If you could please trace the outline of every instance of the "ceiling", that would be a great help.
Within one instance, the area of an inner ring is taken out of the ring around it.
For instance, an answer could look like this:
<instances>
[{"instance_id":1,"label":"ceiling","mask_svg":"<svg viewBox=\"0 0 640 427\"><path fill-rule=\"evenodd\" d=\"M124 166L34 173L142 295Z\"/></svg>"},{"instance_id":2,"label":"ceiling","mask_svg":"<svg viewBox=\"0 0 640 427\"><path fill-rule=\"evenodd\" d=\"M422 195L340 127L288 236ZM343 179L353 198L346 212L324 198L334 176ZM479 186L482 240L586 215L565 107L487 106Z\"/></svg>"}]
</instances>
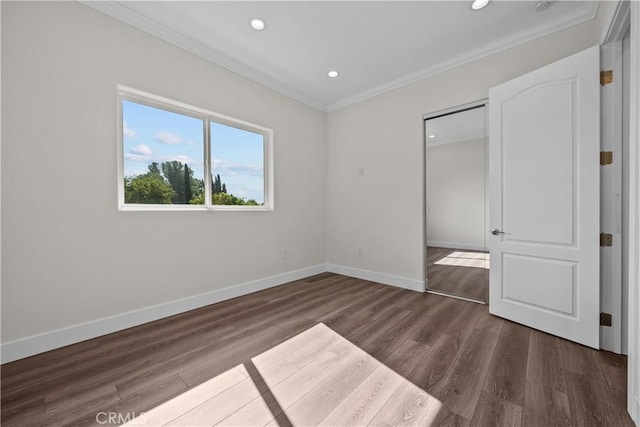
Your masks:
<instances>
[{"instance_id":1,"label":"ceiling","mask_svg":"<svg viewBox=\"0 0 640 427\"><path fill-rule=\"evenodd\" d=\"M330 111L487 55L594 18L597 11L598 1L556 1L545 11L535 12L537 1L493 1L481 11L472 10L470 1L154 1L83 1L87 5L224 67L323 111ZM267 25L264 31L255 31L249 25L250 18L262 18ZM337 69L341 74L335 79L327 78L327 71Z\"/></svg>"}]
</instances>

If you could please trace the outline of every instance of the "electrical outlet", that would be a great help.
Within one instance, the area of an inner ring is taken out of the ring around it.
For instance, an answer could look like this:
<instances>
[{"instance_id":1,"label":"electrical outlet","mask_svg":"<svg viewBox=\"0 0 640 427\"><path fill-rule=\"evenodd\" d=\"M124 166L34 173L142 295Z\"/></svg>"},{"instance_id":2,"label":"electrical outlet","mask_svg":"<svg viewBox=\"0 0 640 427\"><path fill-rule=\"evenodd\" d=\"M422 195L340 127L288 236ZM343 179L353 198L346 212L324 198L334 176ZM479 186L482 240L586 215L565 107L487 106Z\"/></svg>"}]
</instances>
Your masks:
<instances>
[{"instance_id":1,"label":"electrical outlet","mask_svg":"<svg viewBox=\"0 0 640 427\"><path fill-rule=\"evenodd\" d=\"M362 257L364 252L364 251L362 247L358 247L357 251L358 255L358 256Z\"/></svg>"},{"instance_id":2,"label":"electrical outlet","mask_svg":"<svg viewBox=\"0 0 640 427\"><path fill-rule=\"evenodd\" d=\"M359 168L357 171L357 175L360 176L364 176L365 174L365 169L363 168Z\"/></svg>"}]
</instances>

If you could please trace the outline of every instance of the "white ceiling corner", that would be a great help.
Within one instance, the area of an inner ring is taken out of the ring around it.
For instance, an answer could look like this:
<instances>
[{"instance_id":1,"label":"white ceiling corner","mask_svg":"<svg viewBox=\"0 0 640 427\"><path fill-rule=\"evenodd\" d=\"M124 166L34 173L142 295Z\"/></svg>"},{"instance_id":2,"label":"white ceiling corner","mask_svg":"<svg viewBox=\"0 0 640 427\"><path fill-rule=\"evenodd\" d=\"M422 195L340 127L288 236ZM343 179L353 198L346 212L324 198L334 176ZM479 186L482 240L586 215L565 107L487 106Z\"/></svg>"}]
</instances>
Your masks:
<instances>
[{"instance_id":1,"label":"white ceiling corner","mask_svg":"<svg viewBox=\"0 0 640 427\"><path fill-rule=\"evenodd\" d=\"M337 1L302 1L282 2L260 1L214 1L194 2L154 1L136 2L114 1L81 1L81 3L247 78L322 111L332 111L503 50L596 18L598 1L556 1L546 12L533 12L536 1L494 1L484 11L470 12L469 2L419 1L402 2L384 1L343 2ZM249 18L254 16L266 17L267 29L259 35L247 29ZM326 71L337 67L342 75L333 82L326 78Z\"/></svg>"}]
</instances>

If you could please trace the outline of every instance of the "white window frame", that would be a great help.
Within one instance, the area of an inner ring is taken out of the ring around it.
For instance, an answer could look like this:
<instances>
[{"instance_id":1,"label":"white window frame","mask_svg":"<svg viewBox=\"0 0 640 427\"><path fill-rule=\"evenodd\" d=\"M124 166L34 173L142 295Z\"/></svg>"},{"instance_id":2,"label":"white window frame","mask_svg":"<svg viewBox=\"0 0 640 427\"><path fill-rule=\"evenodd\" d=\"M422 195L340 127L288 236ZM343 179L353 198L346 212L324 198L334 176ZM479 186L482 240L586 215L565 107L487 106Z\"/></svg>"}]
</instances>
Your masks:
<instances>
[{"instance_id":1,"label":"white window frame","mask_svg":"<svg viewBox=\"0 0 640 427\"><path fill-rule=\"evenodd\" d=\"M167 98L124 86L118 84L117 109L117 163L118 169L117 173L118 183L117 189L118 207L119 211L272 211L274 207L273 160L273 130L268 128L240 120ZM122 106L124 100L198 119L203 121L204 177L204 191L205 201L204 205L144 204L125 204L123 115ZM263 158L264 204L260 206L230 205L212 205L211 184L212 180L210 126L211 122L226 125L254 133L261 134L263 138Z\"/></svg>"}]
</instances>

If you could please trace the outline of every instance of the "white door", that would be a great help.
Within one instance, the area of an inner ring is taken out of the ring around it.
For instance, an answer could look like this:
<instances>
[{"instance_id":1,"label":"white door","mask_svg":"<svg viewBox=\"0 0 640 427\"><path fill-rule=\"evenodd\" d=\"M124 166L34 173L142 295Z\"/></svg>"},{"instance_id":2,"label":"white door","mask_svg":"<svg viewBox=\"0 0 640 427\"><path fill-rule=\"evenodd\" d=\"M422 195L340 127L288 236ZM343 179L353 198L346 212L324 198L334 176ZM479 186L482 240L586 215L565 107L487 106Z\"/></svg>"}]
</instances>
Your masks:
<instances>
[{"instance_id":1,"label":"white door","mask_svg":"<svg viewBox=\"0 0 640 427\"><path fill-rule=\"evenodd\" d=\"M490 221L492 229L489 239L491 265L490 274L490 313L595 348L599 348L599 122L599 46L586 50L490 89Z\"/></svg>"}]
</instances>

